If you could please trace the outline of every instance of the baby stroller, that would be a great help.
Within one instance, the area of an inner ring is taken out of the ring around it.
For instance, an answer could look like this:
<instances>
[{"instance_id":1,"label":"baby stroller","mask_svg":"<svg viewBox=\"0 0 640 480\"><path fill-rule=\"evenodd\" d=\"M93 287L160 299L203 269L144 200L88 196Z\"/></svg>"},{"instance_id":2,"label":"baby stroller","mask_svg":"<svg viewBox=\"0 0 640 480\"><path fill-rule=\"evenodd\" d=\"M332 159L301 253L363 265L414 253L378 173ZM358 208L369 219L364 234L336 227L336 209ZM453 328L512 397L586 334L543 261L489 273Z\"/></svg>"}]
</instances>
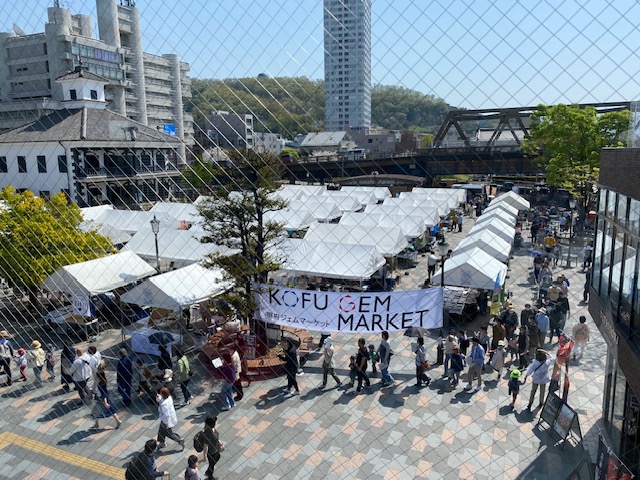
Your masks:
<instances>
[{"instance_id":1,"label":"baby stroller","mask_svg":"<svg viewBox=\"0 0 640 480\"><path fill-rule=\"evenodd\" d=\"M522 237L522 233L520 232L516 232L514 238L514 246L515 248L519 248L522 247L522 241L523 243Z\"/></svg>"}]
</instances>

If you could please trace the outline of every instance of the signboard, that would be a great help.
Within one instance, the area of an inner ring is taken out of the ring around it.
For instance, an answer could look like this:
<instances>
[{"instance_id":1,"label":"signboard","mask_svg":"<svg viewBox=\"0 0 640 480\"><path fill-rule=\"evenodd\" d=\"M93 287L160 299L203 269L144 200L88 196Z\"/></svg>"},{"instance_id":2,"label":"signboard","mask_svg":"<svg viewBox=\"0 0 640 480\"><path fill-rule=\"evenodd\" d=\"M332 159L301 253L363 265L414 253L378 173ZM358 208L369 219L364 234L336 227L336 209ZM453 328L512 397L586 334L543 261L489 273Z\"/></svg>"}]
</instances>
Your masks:
<instances>
[{"instance_id":1,"label":"signboard","mask_svg":"<svg viewBox=\"0 0 640 480\"><path fill-rule=\"evenodd\" d=\"M256 335L245 335L246 346L244 348L244 358L248 360L252 360L256 358Z\"/></svg>"},{"instance_id":2,"label":"signboard","mask_svg":"<svg viewBox=\"0 0 640 480\"><path fill-rule=\"evenodd\" d=\"M540 416L540 420L545 422L552 426L563 404L563 400L554 393L549 393L545 402Z\"/></svg>"},{"instance_id":3,"label":"signboard","mask_svg":"<svg viewBox=\"0 0 640 480\"><path fill-rule=\"evenodd\" d=\"M91 303L89 297L81 295L73 295L72 300L72 305L74 313L80 315L87 317L92 317L91 310Z\"/></svg>"},{"instance_id":4,"label":"signboard","mask_svg":"<svg viewBox=\"0 0 640 480\"><path fill-rule=\"evenodd\" d=\"M565 439L569 432L576 417L576 412L567 405L568 404L563 403L559 411L555 422L553 426L554 431L561 437L559 438Z\"/></svg>"},{"instance_id":5,"label":"signboard","mask_svg":"<svg viewBox=\"0 0 640 480\"><path fill-rule=\"evenodd\" d=\"M599 441L598 451L595 468L595 480L630 480L635 477L630 471L613 452L604 442L602 435L599 436Z\"/></svg>"},{"instance_id":6,"label":"signboard","mask_svg":"<svg viewBox=\"0 0 640 480\"><path fill-rule=\"evenodd\" d=\"M261 291L256 295L261 319L269 323L314 331L357 333L372 333L405 331L409 328L416 327L428 329L441 328L443 324L443 288L435 288L412 291L380 292L335 292L311 291L272 286L263 286Z\"/></svg>"},{"instance_id":7,"label":"signboard","mask_svg":"<svg viewBox=\"0 0 640 480\"><path fill-rule=\"evenodd\" d=\"M176 128L174 124L163 124L163 132L168 135L172 136L176 136Z\"/></svg>"}]
</instances>

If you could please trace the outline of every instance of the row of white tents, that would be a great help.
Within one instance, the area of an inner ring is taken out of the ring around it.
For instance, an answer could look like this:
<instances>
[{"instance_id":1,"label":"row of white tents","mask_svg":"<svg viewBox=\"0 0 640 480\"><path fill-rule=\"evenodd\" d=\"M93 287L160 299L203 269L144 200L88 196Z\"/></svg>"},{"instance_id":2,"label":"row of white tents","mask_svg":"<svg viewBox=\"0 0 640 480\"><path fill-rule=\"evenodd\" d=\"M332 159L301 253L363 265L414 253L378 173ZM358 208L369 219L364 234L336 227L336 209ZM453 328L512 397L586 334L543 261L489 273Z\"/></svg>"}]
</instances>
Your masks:
<instances>
[{"instance_id":1,"label":"row of white tents","mask_svg":"<svg viewBox=\"0 0 640 480\"><path fill-rule=\"evenodd\" d=\"M518 213L521 210L529 210L530 204L525 199L513 192L507 192L493 199L466 237L453 252L452 256L444 263L444 285L491 290L503 287L507 274L508 264L513 244ZM437 279L443 274L440 270L435 275Z\"/></svg>"}]
</instances>

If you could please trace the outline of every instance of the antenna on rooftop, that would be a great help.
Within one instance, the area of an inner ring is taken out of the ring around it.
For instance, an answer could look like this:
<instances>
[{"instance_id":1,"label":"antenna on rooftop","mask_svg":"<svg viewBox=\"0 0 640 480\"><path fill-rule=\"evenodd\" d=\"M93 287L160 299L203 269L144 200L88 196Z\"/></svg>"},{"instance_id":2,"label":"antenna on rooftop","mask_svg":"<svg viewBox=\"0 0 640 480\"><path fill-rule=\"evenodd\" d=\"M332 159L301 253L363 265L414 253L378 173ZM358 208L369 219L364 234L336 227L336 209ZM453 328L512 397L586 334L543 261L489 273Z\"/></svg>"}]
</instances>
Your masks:
<instances>
[{"instance_id":1,"label":"antenna on rooftop","mask_svg":"<svg viewBox=\"0 0 640 480\"><path fill-rule=\"evenodd\" d=\"M60 1L58 0L54 0L54 8L60 8Z\"/></svg>"},{"instance_id":2,"label":"antenna on rooftop","mask_svg":"<svg viewBox=\"0 0 640 480\"><path fill-rule=\"evenodd\" d=\"M13 30L17 35L21 36L25 36L26 34L22 28L20 26L15 23L13 25Z\"/></svg>"}]
</instances>

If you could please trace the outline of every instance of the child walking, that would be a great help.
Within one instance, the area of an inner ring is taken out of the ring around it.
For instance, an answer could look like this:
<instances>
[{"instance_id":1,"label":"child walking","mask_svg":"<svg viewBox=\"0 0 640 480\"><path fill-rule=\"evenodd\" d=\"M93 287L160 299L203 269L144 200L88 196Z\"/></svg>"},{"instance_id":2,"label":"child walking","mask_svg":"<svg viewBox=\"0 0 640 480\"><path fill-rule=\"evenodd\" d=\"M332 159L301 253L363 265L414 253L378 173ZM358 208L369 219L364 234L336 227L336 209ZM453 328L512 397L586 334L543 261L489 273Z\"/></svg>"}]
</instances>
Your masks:
<instances>
[{"instance_id":1,"label":"child walking","mask_svg":"<svg viewBox=\"0 0 640 480\"><path fill-rule=\"evenodd\" d=\"M17 351L16 363L20 371L21 379L26 382L27 380L26 370L27 368L27 358L25 349L21 348Z\"/></svg>"},{"instance_id":2,"label":"child walking","mask_svg":"<svg viewBox=\"0 0 640 480\"><path fill-rule=\"evenodd\" d=\"M512 400L510 406L513 408L515 404L517 397L519 393L521 372L517 368L511 371L508 383L508 392L510 396L511 394Z\"/></svg>"},{"instance_id":3,"label":"child walking","mask_svg":"<svg viewBox=\"0 0 640 480\"><path fill-rule=\"evenodd\" d=\"M45 358L45 362L46 370L49 375L49 381L53 381L55 378L55 370L54 372L56 362L55 357L55 346L50 343L47 346L47 350Z\"/></svg>"},{"instance_id":4,"label":"child walking","mask_svg":"<svg viewBox=\"0 0 640 480\"><path fill-rule=\"evenodd\" d=\"M368 346L370 361L371 361L372 369L372 375L376 375L377 373L377 369L376 364L379 360L378 355L373 344L371 344Z\"/></svg>"},{"instance_id":5,"label":"child walking","mask_svg":"<svg viewBox=\"0 0 640 480\"><path fill-rule=\"evenodd\" d=\"M351 386L352 388L355 383L357 368L356 361L356 357L352 355L353 356L350 356L349 366L350 388Z\"/></svg>"},{"instance_id":6,"label":"child walking","mask_svg":"<svg viewBox=\"0 0 640 480\"><path fill-rule=\"evenodd\" d=\"M185 480L201 480L201 476L199 470L199 460L197 455L190 455L188 458L188 466L185 472L184 477Z\"/></svg>"}]
</instances>

